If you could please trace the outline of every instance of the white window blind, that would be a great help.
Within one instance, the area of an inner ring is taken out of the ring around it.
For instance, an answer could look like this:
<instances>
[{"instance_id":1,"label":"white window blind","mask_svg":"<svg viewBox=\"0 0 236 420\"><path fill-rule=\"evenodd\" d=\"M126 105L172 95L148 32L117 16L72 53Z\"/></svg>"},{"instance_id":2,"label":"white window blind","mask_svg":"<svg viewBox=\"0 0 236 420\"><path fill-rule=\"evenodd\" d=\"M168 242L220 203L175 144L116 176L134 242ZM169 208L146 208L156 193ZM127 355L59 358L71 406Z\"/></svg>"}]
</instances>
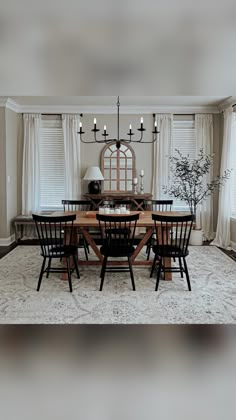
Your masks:
<instances>
[{"instance_id":1,"label":"white window blind","mask_svg":"<svg viewBox=\"0 0 236 420\"><path fill-rule=\"evenodd\" d=\"M233 172L231 176L232 176L232 198L231 196L232 202L232 214L235 218L236 216L236 115L235 113L234 120L233 138L232 143L232 166Z\"/></svg>"},{"instance_id":2,"label":"white window blind","mask_svg":"<svg viewBox=\"0 0 236 420\"><path fill-rule=\"evenodd\" d=\"M196 140L195 125L195 121L192 116L191 119L181 120L174 120L173 125L173 148L172 155L175 154L175 150L177 149L185 156L189 155L190 159L195 159L196 155Z\"/></svg>"},{"instance_id":3,"label":"white window blind","mask_svg":"<svg viewBox=\"0 0 236 420\"><path fill-rule=\"evenodd\" d=\"M192 116L175 116L173 123L173 131L172 152L172 156L176 156L176 149L180 151L183 156L189 156L190 160L196 158L196 141L195 122L195 118ZM186 203L179 200L174 200L174 208L177 210L187 211L190 209Z\"/></svg>"},{"instance_id":4,"label":"white window blind","mask_svg":"<svg viewBox=\"0 0 236 420\"><path fill-rule=\"evenodd\" d=\"M64 148L62 124L62 120L41 120L40 137L40 206L41 210L56 210L61 208L61 202L65 197L64 191L65 191L64 181L65 177L65 169Z\"/></svg>"}]
</instances>

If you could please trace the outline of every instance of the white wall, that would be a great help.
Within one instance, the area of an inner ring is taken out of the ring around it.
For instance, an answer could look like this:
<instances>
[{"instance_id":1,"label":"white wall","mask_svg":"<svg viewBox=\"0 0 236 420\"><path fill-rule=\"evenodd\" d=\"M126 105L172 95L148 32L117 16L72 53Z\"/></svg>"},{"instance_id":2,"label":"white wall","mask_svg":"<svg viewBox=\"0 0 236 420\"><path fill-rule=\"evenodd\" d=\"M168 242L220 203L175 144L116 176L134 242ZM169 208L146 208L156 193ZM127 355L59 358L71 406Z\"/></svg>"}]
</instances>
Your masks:
<instances>
[{"instance_id":1,"label":"white wall","mask_svg":"<svg viewBox=\"0 0 236 420\"><path fill-rule=\"evenodd\" d=\"M11 221L17 214L21 214L22 168L23 142L23 123L22 114L18 114L7 109L0 108L0 198L1 202L0 211L0 238L8 238L12 232ZM151 192L152 176L153 169L152 167L153 145L134 144L133 147L136 157L136 162L137 176L143 168L145 172L145 176L144 180L145 192ZM81 120L83 123L83 128L86 133L86 139L93 140L93 133L91 133L94 118L96 117L98 126L102 131L105 123L108 131L113 137L117 137L117 119L116 115L85 115ZM83 177L88 166L100 166L100 162L101 152L104 146L95 144L87 145L81 143L81 177ZM219 174L222 145L223 121L221 113L214 115L214 150L215 156L214 171L214 175ZM129 129L129 125L132 124L134 131L140 126L140 115L121 115L120 119L121 135L126 137ZM145 134L145 139L150 142L153 120L152 115L145 115L144 120L145 126L147 130ZM218 213L218 193L214 197L214 229L216 230L217 217ZM236 241L236 223L232 225L232 240ZM87 193L87 182L82 181L82 192ZM10 184L7 183L7 176L10 176Z\"/></svg>"}]
</instances>

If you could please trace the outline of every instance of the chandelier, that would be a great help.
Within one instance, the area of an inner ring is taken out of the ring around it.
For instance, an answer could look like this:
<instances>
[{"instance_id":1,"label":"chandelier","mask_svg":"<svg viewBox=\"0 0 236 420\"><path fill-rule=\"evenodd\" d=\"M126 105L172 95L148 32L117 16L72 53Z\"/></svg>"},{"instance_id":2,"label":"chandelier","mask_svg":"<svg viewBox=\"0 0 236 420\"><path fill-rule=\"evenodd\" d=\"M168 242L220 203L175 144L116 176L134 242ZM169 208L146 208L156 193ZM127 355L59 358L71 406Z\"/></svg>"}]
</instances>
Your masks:
<instances>
[{"instance_id":1,"label":"chandelier","mask_svg":"<svg viewBox=\"0 0 236 420\"><path fill-rule=\"evenodd\" d=\"M97 139L97 133L101 131L97 127L97 121L95 117L94 122L94 128L91 130L94 134L94 141L87 141L83 139L83 135L85 132L83 131L82 122L80 122L80 129L79 133L81 142L88 144L105 144L116 143L117 149L120 149L121 145L124 144L136 143L139 144L152 144L156 142L158 137L159 132L157 129L157 122L155 119L155 114L153 115L154 119L154 130L152 131L153 137L152 141L143 141L143 137L146 130L144 127L144 121L142 117L140 123L140 128L136 129L140 132L140 139L134 139L134 133L132 130L132 126L130 123L129 131L127 134L128 138L124 139L120 138L120 101L118 95L117 106L117 138L115 139L109 138L109 134L107 132L107 128L104 124L104 130L102 136L103 138Z\"/></svg>"}]
</instances>

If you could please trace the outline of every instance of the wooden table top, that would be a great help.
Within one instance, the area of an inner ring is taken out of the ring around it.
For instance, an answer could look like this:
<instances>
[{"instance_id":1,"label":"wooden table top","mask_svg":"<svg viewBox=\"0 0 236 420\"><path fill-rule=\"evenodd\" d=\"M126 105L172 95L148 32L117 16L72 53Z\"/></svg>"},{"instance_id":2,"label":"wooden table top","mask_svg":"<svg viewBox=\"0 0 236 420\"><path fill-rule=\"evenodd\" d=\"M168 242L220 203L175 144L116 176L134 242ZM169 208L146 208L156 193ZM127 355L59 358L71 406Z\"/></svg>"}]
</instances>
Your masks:
<instances>
[{"instance_id":1,"label":"wooden table top","mask_svg":"<svg viewBox=\"0 0 236 420\"><path fill-rule=\"evenodd\" d=\"M89 212L80 211L76 212L55 212L50 216L63 216L67 215L76 214L77 217L75 223L74 221L74 226L83 227L98 227L98 222L96 219L96 214L98 214L98 212ZM155 212L147 211L145 212L132 212L129 214L140 214L140 218L137 222L137 227L153 227L154 223L152 219L152 214L157 214L169 216L185 216L191 214L188 212ZM114 216L122 216L120 215L111 215Z\"/></svg>"}]
</instances>

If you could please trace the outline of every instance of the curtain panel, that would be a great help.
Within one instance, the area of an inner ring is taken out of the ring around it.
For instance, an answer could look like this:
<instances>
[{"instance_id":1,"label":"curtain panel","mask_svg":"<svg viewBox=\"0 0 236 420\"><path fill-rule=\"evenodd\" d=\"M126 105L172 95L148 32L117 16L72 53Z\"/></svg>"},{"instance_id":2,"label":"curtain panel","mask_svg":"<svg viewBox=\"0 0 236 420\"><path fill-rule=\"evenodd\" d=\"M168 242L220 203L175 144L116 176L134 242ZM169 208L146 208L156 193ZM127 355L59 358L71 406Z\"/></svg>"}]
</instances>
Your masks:
<instances>
[{"instance_id":1,"label":"curtain panel","mask_svg":"<svg viewBox=\"0 0 236 420\"><path fill-rule=\"evenodd\" d=\"M219 197L219 207L217 228L216 237L214 241L210 244L226 249L230 249L231 245L230 229L231 219L231 206L232 174L230 178L226 183L225 186L221 189ZM234 116L233 109L229 108L224 111L224 130L223 145L221 163L221 174L222 176L227 169L232 169L232 142L233 136Z\"/></svg>"},{"instance_id":2,"label":"curtain panel","mask_svg":"<svg viewBox=\"0 0 236 420\"><path fill-rule=\"evenodd\" d=\"M62 123L64 140L65 162L65 199L76 199L80 198L81 192L81 185L80 162L80 140L78 135L80 119L79 115L69 114L62 114Z\"/></svg>"},{"instance_id":3,"label":"curtain panel","mask_svg":"<svg viewBox=\"0 0 236 420\"><path fill-rule=\"evenodd\" d=\"M213 116L208 114L196 114L195 118L196 140L196 157L202 148L204 154L209 154L213 155ZM209 196L202 204L198 209L197 218L197 225L201 226L206 240L211 240L214 238L213 225L213 196ZM203 180L203 184L204 188L207 188L207 184L211 182L213 178L213 167L208 175L206 175Z\"/></svg>"},{"instance_id":4,"label":"curtain panel","mask_svg":"<svg viewBox=\"0 0 236 420\"><path fill-rule=\"evenodd\" d=\"M157 122L157 128L160 133L158 141L154 143L153 156L153 182L152 189L153 199L167 199L167 197L163 191L163 186L169 186L169 178L170 166L169 157L171 153L172 148L173 128L173 115L169 114L157 114L156 118Z\"/></svg>"},{"instance_id":5,"label":"curtain panel","mask_svg":"<svg viewBox=\"0 0 236 420\"><path fill-rule=\"evenodd\" d=\"M39 150L40 127L41 115L39 114L23 114L24 132L23 160L22 175L22 215L30 215L34 212L40 211L40 173Z\"/></svg>"}]
</instances>

